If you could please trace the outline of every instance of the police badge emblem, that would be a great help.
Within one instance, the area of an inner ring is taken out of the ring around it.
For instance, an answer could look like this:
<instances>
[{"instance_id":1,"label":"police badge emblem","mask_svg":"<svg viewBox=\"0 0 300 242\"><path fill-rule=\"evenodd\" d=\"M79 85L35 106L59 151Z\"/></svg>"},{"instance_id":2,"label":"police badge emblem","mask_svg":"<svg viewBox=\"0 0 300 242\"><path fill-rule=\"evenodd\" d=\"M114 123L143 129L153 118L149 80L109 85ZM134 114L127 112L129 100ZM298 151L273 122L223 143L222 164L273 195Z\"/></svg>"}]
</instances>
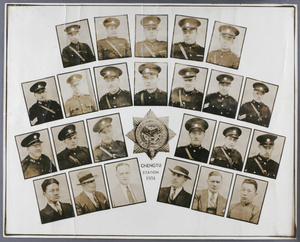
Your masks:
<instances>
[{"instance_id":1,"label":"police badge emblem","mask_svg":"<svg viewBox=\"0 0 300 242\"><path fill-rule=\"evenodd\" d=\"M133 122L134 128L125 135L134 142L134 148L133 153L141 153L145 152L149 157L152 160L158 152L169 152L169 146L168 141L173 138L176 134L168 127L169 121L169 117L162 117L158 118L150 109L144 118L133 117Z\"/></svg>"}]
</instances>

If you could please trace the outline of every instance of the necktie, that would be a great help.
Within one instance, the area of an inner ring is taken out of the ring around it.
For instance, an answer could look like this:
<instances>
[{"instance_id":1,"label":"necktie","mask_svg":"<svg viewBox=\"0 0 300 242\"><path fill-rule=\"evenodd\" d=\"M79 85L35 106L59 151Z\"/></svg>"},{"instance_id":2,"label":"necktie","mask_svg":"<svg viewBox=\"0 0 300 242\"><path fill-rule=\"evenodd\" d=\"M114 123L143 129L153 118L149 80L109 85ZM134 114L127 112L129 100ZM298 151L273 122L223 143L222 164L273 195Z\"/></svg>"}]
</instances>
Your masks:
<instances>
[{"instance_id":1,"label":"necktie","mask_svg":"<svg viewBox=\"0 0 300 242\"><path fill-rule=\"evenodd\" d=\"M212 193L210 197L210 200L208 206L210 208L215 208L215 201L214 203L215 197L215 193Z\"/></svg>"},{"instance_id":2,"label":"necktie","mask_svg":"<svg viewBox=\"0 0 300 242\"><path fill-rule=\"evenodd\" d=\"M59 205L57 201L55 204L54 204L60 216L62 216L62 210Z\"/></svg>"},{"instance_id":3,"label":"necktie","mask_svg":"<svg viewBox=\"0 0 300 242\"><path fill-rule=\"evenodd\" d=\"M130 204L131 204L135 203L134 199L130 190L128 186L126 186L127 191L126 189L128 199Z\"/></svg>"},{"instance_id":4,"label":"necktie","mask_svg":"<svg viewBox=\"0 0 300 242\"><path fill-rule=\"evenodd\" d=\"M174 189L173 187L173 193L169 196L168 201L170 203L172 203L173 202L176 191L175 187Z\"/></svg>"},{"instance_id":5,"label":"necktie","mask_svg":"<svg viewBox=\"0 0 300 242\"><path fill-rule=\"evenodd\" d=\"M99 198L97 198L95 193L93 193L93 197L96 204L95 204L97 209L101 208L100 207L100 203L98 199Z\"/></svg>"}]
</instances>

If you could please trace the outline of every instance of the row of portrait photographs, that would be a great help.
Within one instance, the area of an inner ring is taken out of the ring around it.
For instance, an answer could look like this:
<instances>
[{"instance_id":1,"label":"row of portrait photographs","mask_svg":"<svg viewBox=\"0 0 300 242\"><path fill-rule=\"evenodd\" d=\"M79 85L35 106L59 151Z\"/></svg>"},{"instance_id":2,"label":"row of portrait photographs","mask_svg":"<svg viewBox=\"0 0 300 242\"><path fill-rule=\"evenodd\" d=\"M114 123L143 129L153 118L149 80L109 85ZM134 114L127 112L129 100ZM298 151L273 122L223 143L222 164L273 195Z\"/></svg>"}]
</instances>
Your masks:
<instances>
[{"instance_id":1,"label":"row of portrait photographs","mask_svg":"<svg viewBox=\"0 0 300 242\"><path fill-rule=\"evenodd\" d=\"M206 112L230 118L235 118L239 120L266 127L269 125L278 89L276 85L246 77L245 83L243 82L244 76L211 70L208 86L206 82L209 69L200 67L176 63L174 68L173 81L169 103L168 99L168 67L166 62L134 62L135 71L134 102L132 102L131 89L127 64L123 63L94 67L95 85L89 69L85 69L58 75L61 97L64 104L64 113L66 117L74 116L95 111L121 107L138 106L170 106ZM44 79L22 83L24 95L31 125L35 125L64 118L54 76ZM239 104L241 90L243 90L243 95ZM93 89L96 85L96 95Z\"/></svg>"},{"instance_id":2,"label":"row of portrait photographs","mask_svg":"<svg viewBox=\"0 0 300 242\"><path fill-rule=\"evenodd\" d=\"M122 158L128 156L127 149L124 140L124 136L121 122L119 114L114 114L95 118L87 119L86 122L82 121L56 126L51 128L51 139L48 129L45 129L24 134L15 136L23 173L25 179L34 177L54 172L80 166L88 165L92 164L93 159L95 163L109 160ZM54 144L56 158L57 164L55 161L51 144ZM89 135L87 139L86 125Z\"/></svg>"},{"instance_id":3,"label":"row of portrait photographs","mask_svg":"<svg viewBox=\"0 0 300 242\"><path fill-rule=\"evenodd\" d=\"M33 181L42 225L43 224L69 218L74 217L76 212L77 216L129 205L133 205L146 202L146 198L140 172L138 161L135 157L131 159L105 164L105 176L102 166L95 166L83 169L71 171L69 173L69 179L72 191L72 197L70 194L67 177L65 173ZM75 203L75 210L73 205Z\"/></svg>"},{"instance_id":4,"label":"row of portrait photographs","mask_svg":"<svg viewBox=\"0 0 300 242\"><path fill-rule=\"evenodd\" d=\"M285 137L257 130L254 130L250 144L251 130L252 129L233 124L220 122L213 143L213 139L217 121L192 115L184 114L181 128L177 145L175 152L176 157L197 161L224 168L231 169L266 177L276 179L285 141ZM247 159L245 159L248 148L250 146L248 153ZM212 151L210 149L214 143Z\"/></svg>"},{"instance_id":5,"label":"row of portrait photographs","mask_svg":"<svg viewBox=\"0 0 300 242\"><path fill-rule=\"evenodd\" d=\"M147 15L135 14L135 57L152 58L165 58L169 57L187 60L200 61L204 60L208 23L208 19L190 16L176 15L174 25L173 39L170 54L168 56L168 15ZM116 15L118 16L95 17L94 19L98 60L116 59L121 58L132 57L131 45L129 33L128 15ZM63 66L68 67L91 62L96 60L88 20L84 19L78 21L57 25L56 28ZM206 62L213 64L235 69L239 68L241 54L246 33L246 28L231 24L215 21Z\"/></svg>"},{"instance_id":6,"label":"row of portrait photographs","mask_svg":"<svg viewBox=\"0 0 300 242\"><path fill-rule=\"evenodd\" d=\"M204 166L201 167L199 176L197 180L197 175L199 167L198 165L169 158L167 158L157 199L158 202L189 208L193 210L220 216L235 219L252 223L258 224L265 195L268 183L269 182L236 174L230 201L228 205L230 191L232 186L233 177L233 173L228 172ZM193 192L195 188L194 197Z\"/></svg>"}]
</instances>

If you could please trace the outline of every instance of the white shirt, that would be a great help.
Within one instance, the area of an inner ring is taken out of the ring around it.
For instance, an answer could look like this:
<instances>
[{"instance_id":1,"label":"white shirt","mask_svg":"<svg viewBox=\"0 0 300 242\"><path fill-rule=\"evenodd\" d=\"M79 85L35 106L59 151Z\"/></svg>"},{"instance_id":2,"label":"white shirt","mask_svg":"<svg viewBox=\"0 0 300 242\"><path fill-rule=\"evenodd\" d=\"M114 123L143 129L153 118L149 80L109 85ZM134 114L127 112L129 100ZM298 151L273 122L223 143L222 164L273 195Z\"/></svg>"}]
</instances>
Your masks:
<instances>
[{"instance_id":1,"label":"white shirt","mask_svg":"<svg viewBox=\"0 0 300 242\"><path fill-rule=\"evenodd\" d=\"M92 193L85 191L84 192L96 207L97 205L97 204L94 198L94 197L93 193Z\"/></svg>"},{"instance_id":2,"label":"white shirt","mask_svg":"<svg viewBox=\"0 0 300 242\"><path fill-rule=\"evenodd\" d=\"M183 188L184 187L179 187L181 188L176 188L175 193L173 197L173 199L175 199L179 193L180 193ZM174 191L174 187L172 186L171 186L169 197L171 196L171 193L172 195Z\"/></svg>"},{"instance_id":3,"label":"white shirt","mask_svg":"<svg viewBox=\"0 0 300 242\"><path fill-rule=\"evenodd\" d=\"M210 202L210 201L212 194L209 190L208 193L208 204L207 204L209 208ZM218 195L218 193L214 193L214 198L213 202L216 208L216 202Z\"/></svg>"},{"instance_id":4,"label":"white shirt","mask_svg":"<svg viewBox=\"0 0 300 242\"><path fill-rule=\"evenodd\" d=\"M127 194L127 185L129 189L135 202L136 202L136 199L133 192L132 191L131 186L130 188L130 184L126 185L124 185L120 183L120 185L125 197L126 197L126 199L128 202L129 204L129 200Z\"/></svg>"},{"instance_id":5,"label":"white shirt","mask_svg":"<svg viewBox=\"0 0 300 242\"><path fill-rule=\"evenodd\" d=\"M57 213L58 211L55 205L54 204L54 203L48 203ZM59 201L55 203L59 206L57 207L61 207L60 208L62 212L62 208L60 202Z\"/></svg>"}]
</instances>

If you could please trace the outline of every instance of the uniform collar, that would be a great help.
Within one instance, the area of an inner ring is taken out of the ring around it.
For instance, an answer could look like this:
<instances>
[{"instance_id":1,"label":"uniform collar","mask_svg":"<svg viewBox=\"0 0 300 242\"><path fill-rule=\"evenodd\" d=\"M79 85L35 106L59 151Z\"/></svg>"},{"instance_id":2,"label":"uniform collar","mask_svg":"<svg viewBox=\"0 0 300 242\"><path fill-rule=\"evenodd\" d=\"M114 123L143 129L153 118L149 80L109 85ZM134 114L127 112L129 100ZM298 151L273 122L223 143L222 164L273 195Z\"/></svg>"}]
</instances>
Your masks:
<instances>
[{"instance_id":1,"label":"uniform collar","mask_svg":"<svg viewBox=\"0 0 300 242\"><path fill-rule=\"evenodd\" d=\"M183 41L183 45L186 46L193 47L197 46L196 42L192 44L188 44L184 42Z\"/></svg>"},{"instance_id":2,"label":"uniform collar","mask_svg":"<svg viewBox=\"0 0 300 242\"><path fill-rule=\"evenodd\" d=\"M161 91L157 88L156 89L154 92L151 93L150 94L146 88L146 92L150 95L152 95Z\"/></svg>"},{"instance_id":3,"label":"uniform collar","mask_svg":"<svg viewBox=\"0 0 300 242\"><path fill-rule=\"evenodd\" d=\"M260 162L268 161L269 159L268 157L268 159L263 157L259 154L258 153L257 158Z\"/></svg>"},{"instance_id":4,"label":"uniform collar","mask_svg":"<svg viewBox=\"0 0 300 242\"><path fill-rule=\"evenodd\" d=\"M70 46L75 47L79 47L80 43L79 41L77 44L75 44L71 42L70 45Z\"/></svg>"},{"instance_id":5,"label":"uniform collar","mask_svg":"<svg viewBox=\"0 0 300 242\"><path fill-rule=\"evenodd\" d=\"M154 42L151 42L147 40L145 40L145 43L148 44L152 45L158 42L157 38Z\"/></svg>"},{"instance_id":6,"label":"uniform collar","mask_svg":"<svg viewBox=\"0 0 300 242\"><path fill-rule=\"evenodd\" d=\"M41 159L41 156L37 159L32 158L29 154L28 156L28 160L33 163L39 163Z\"/></svg>"},{"instance_id":7,"label":"uniform collar","mask_svg":"<svg viewBox=\"0 0 300 242\"><path fill-rule=\"evenodd\" d=\"M225 53L231 53L231 49L226 50L224 51L220 49L219 50L220 52Z\"/></svg>"},{"instance_id":8,"label":"uniform collar","mask_svg":"<svg viewBox=\"0 0 300 242\"><path fill-rule=\"evenodd\" d=\"M201 150L199 149L203 149L202 145L198 146L194 146L191 144L189 144L189 148L195 148Z\"/></svg>"},{"instance_id":9,"label":"uniform collar","mask_svg":"<svg viewBox=\"0 0 300 242\"><path fill-rule=\"evenodd\" d=\"M262 103L261 101L260 103L256 101L255 101L253 98L252 103L256 105L261 105Z\"/></svg>"},{"instance_id":10,"label":"uniform collar","mask_svg":"<svg viewBox=\"0 0 300 242\"><path fill-rule=\"evenodd\" d=\"M111 96L118 96L122 91L123 90L119 88L119 90L114 94L112 94L109 92L110 97Z\"/></svg>"},{"instance_id":11,"label":"uniform collar","mask_svg":"<svg viewBox=\"0 0 300 242\"><path fill-rule=\"evenodd\" d=\"M183 90L183 94L190 95L196 93L196 89L194 88L193 90L188 92L189 91L187 91L183 88L182 92Z\"/></svg>"},{"instance_id":12,"label":"uniform collar","mask_svg":"<svg viewBox=\"0 0 300 242\"><path fill-rule=\"evenodd\" d=\"M231 152L235 149L231 149L227 148L224 144L222 147L225 151L230 152Z\"/></svg>"},{"instance_id":13,"label":"uniform collar","mask_svg":"<svg viewBox=\"0 0 300 242\"><path fill-rule=\"evenodd\" d=\"M105 148L109 148L113 146L115 143L115 142L113 139L112 142L108 144L101 142L101 147Z\"/></svg>"},{"instance_id":14,"label":"uniform collar","mask_svg":"<svg viewBox=\"0 0 300 242\"><path fill-rule=\"evenodd\" d=\"M80 149L78 145L75 149L71 149L65 148L69 151L67 152L73 153L74 152L78 152Z\"/></svg>"},{"instance_id":15,"label":"uniform collar","mask_svg":"<svg viewBox=\"0 0 300 242\"><path fill-rule=\"evenodd\" d=\"M230 96L228 94L224 95L223 95L219 92L217 92L218 96L221 97L225 97L223 98Z\"/></svg>"}]
</instances>

